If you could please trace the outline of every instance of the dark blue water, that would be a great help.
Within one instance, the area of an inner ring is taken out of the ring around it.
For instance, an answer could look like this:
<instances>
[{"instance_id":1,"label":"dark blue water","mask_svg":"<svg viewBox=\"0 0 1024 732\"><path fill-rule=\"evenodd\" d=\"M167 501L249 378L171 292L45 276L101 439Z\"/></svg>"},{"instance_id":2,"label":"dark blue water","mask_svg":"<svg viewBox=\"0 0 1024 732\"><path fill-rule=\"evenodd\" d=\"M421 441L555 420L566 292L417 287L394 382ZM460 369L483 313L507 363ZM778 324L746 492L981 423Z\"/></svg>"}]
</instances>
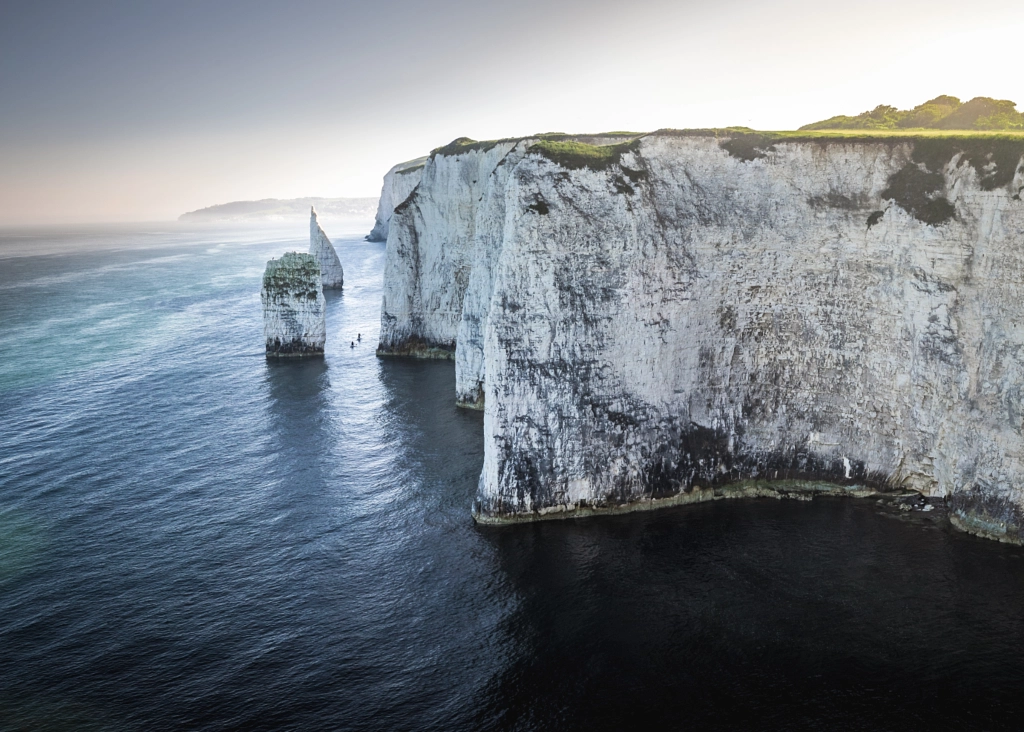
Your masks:
<instances>
[{"instance_id":1,"label":"dark blue water","mask_svg":"<svg viewBox=\"0 0 1024 732\"><path fill-rule=\"evenodd\" d=\"M475 528L469 512L482 459L481 415L453 408L453 365L375 358L384 246L333 234L346 271L346 291L328 298L328 353L322 362L267 363L262 352L258 283L265 260L290 248L304 248L303 232L123 230L0 236L0 256L37 248L57 254L0 258L0 730L304 730L619 729L643 726L679 729L1017 729L1024 725L1024 558L1022 550L954 533L940 523L910 523L885 515L870 501L725 502L648 514L490 529Z\"/></svg>"}]
</instances>

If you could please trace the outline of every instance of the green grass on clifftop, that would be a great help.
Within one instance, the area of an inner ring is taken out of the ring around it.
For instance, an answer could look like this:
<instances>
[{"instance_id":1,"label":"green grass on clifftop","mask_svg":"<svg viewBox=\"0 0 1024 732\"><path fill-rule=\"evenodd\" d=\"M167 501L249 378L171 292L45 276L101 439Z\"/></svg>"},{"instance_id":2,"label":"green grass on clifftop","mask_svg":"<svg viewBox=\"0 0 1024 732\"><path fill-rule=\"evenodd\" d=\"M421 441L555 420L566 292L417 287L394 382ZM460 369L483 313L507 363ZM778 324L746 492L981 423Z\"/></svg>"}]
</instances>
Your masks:
<instances>
[{"instance_id":1,"label":"green grass on clifftop","mask_svg":"<svg viewBox=\"0 0 1024 732\"><path fill-rule=\"evenodd\" d=\"M954 131L923 129L885 130L836 130L758 131L743 127L679 130L665 129L621 143L609 145L594 145L571 140L552 139L540 140L529 149L568 169L588 168L602 170L619 163L622 155L628 151L637 150L643 137L667 136L676 137L712 137L720 140L720 146L735 157L748 161L764 157L780 143L816 142L821 143L893 143L910 142L920 146L923 142L931 149L941 149L950 158L958 152L968 153L969 158L981 162L990 152L1001 158L1013 154L1024 141L1024 131Z\"/></svg>"},{"instance_id":2,"label":"green grass on clifftop","mask_svg":"<svg viewBox=\"0 0 1024 732\"><path fill-rule=\"evenodd\" d=\"M530 151L541 155L567 169L575 169L588 168L596 170L602 170L619 163L623 154L629 151L637 149L640 140L632 140L628 142L610 145L594 145L573 141L558 141L542 140L531 146Z\"/></svg>"},{"instance_id":3,"label":"green grass on clifftop","mask_svg":"<svg viewBox=\"0 0 1024 732\"><path fill-rule=\"evenodd\" d=\"M744 162L751 162L779 152L779 146L800 143L826 146L840 144L909 145L910 158L902 169L890 176L883 198L892 200L923 222L932 225L940 225L955 217L955 207L946 199L944 171L953 163L970 165L975 170L980 188L990 191L1008 186L1014 179L1024 156L1024 131L955 131L924 129L880 130L811 130L760 132L745 128L662 130L622 143L607 145L595 145L563 140L542 140L530 146L530 152L544 157L563 168L603 170L618 164L622 174L614 181L618 192L633 193L633 188L622 176L628 177L634 184L647 177L645 168L634 170L620 166L622 157L628 151L639 151L642 140L660 137L714 138L725 152ZM868 220L869 226L877 222L882 212L873 212ZM1022 189L1010 192L1015 200L1020 200Z\"/></svg>"},{"instance_id":4,"label":"green grass on clifftop","mask_svg":"<svg viewBox=\"0 0 1024 732\"><path fill-rule=\"evenodd\" d=\"M1024 130L947 130L918 128L898 129L828 129L812 130L804 129L789 131L760 131L743 127L680 129L660 129L649 136L701 137L730 138L748 136L755 136L766 140L779 141L803 142L819 140L861 142L912 141L922 138L951 139L997 139L1020 140L1024 139Z\"/></svg>"},{"instance_id":5,"label":"green grass on clifftop","mask_svg":"<svg viewBox=\"0 0 1024 732\"><path fill-rule=\"evenodd\" d=\"M431 158L439 156L454 156L476 151L486 152L503 143L517 143L527 140L535 140L546 143L553 143L560 142L570 144L580 144L595 147L579 141L586 140L623 138L632 141L646 133L622 131L613 131L600 133L572 134L557 132L550 132L515 138L505 138L481 141L477 141L467 137L460 137L446 145L433 149L430 154Z\"/></svg>"},{"instance_id":6,"label":"green grass on clifftop","mask_svg":"<svg viewBox=\"0 0 1024 732\"><path fill-rule=\"evenodd\" d=\"M431 159L438 156L452 156L466 153L478 150L488 151L503 142L514 141L504 139L484 141L477 141L467 137L459 137L446 145L433 149L430 154Z\"/></svg>"}]
</instances>

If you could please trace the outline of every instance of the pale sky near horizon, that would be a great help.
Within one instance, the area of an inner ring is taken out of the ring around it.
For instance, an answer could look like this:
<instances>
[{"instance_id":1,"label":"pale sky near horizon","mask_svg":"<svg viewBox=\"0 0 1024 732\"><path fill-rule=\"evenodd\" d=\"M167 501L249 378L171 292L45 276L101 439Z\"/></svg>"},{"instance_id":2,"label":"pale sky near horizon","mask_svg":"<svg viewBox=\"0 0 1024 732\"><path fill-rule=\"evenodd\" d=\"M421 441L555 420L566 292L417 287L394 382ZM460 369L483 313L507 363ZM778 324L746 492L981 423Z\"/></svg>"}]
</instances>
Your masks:
<instances>
[{"instance_id":1,"label":"pale sky near horizon","mask_svg":"<svg viewBox=\"0 0 1024 732\"><path fill-rule=\"evenodd\" d=\"M788 129L837 114L856 114L884 102L906 109L940 94L995 97L1024 103L1024 6L1004 0L821 3L796 0L698 2L573 0L471 0L340 2L317 0L224 2L191 0L38 2L5 1L0 18L0 225L172 220L185 211L235 200L313 196L376 196L386 169L460 136L485 139L550 131L581 132L744 125L760 129Z\"/></svg>"}]
</instances>

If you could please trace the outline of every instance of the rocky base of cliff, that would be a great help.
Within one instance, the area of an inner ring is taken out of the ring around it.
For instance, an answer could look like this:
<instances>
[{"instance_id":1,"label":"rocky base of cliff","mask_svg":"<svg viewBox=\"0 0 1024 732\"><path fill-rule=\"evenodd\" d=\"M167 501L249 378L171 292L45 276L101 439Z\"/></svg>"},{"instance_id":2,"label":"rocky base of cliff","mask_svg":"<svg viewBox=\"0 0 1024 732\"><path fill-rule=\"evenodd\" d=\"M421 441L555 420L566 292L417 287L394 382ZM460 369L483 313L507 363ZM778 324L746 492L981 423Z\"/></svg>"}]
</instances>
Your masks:
<instances>
[{"instance_id":1,"label":"rocky base of cliff","mask_svg":"<svg viewBox=\"0 0 1024 732\"><path fill-rule=\"evenodd\" d=\"M289 341L283 341L278 338L274 338L272 344L269 340L266 345L266 353L268 357L324 357L324 347L307 344L300 338Z\"/></svg>"},{"instance_id":2,"label":"rocky base of cliff","mask_svg":"<svg viewBox=\"0 0 1024 732\"><path fill-rule=\"evenodd\" d=\"M387 357L402 357L435 360L455 360L455 343L438 344L416 337L411 337L392 344L380 344L376 351L376 356Z\"/></svg>"},{"instance_id":3,"label":"rocky base of cliff","mask_svg":"<svg viewBox=\"0 0 1024 732\"><path fill-rule=\"evenodd\" d=\"M691 491L663 498L654 498L626 503L589 504L582 502L573 506L556 506L529 513L513 514L484 510L478 502L474 507L473 518L480 525L505 525L547 520L571 519L632 513L717 500L746 499L765 499L810 501L822 498L844 498L873 499L884 514L910 521L925 521L938 524L948 524L951 520L958 529L962 527L943 499L930 498L913 491L882 491L861 485L841 485L818 481L768 481L748 480L712 488L696 487Z\"/></svg>"},{"instance_id":4,"label":"rocky base of cliff","mask_svg":"<svg viewBox=\"0 0 1024 732\"><path fill-rule=\"evenodd\" d=\"M1024 516L1019 506L1003 496L983 493L980 489L953 494L950 499L950 520L955 527L970 534L1010 544L1024 545Z\"/></svg>"},{"instance_id":5,"label":"rocky base of cliff","mask_svg":"<svg viewBox=\"0 0 1024 732\"><path fill-rule=\"evenodd\" d=\"M456 406L460 408L482 411L485 409L485 394L483 389L478 387L477 389L464 392L457 393L456 402Z\"/></svg>"}]
</instances>

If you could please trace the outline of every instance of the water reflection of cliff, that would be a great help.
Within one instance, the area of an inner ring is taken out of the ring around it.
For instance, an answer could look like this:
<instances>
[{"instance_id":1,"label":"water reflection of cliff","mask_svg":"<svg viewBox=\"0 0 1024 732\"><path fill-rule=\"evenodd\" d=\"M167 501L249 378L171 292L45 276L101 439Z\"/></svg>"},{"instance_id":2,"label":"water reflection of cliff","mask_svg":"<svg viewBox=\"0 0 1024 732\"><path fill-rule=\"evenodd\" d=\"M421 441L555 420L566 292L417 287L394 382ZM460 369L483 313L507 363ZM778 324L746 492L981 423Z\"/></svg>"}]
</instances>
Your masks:
<instances>
[{"instance_id":1,"label":"water reflection of cliff","mask_svg":"<svg viewBox=\"0 0 1024 732\"><path fill-rule=\"evenodd\" d=\"M327 435L323 429L325 420L324 411L330 386L328 366L322 358L267 359L266 382L269 392L269 414L274 442L275 466L288 482L302 484L323 483L323 456L331 452Z\"/></svg>"},{"instance_id":2,"label":"water reflection of cliff","mask_svg":"<svg viewBox=\"0 0 1024 732\"><path fill-rule=\"evenodd\" d=\"M483 461L482 413L456 408L454 398L454 365L449 362L428 362L399 359L380 359L380 378L385 390L386 402L384 411L388 441L405 450L404 466L431 479L408 481L420 491L428 491L422 496L434 510L461 522L469 521L469 510Z\"/></svg>"}]
</instances>

